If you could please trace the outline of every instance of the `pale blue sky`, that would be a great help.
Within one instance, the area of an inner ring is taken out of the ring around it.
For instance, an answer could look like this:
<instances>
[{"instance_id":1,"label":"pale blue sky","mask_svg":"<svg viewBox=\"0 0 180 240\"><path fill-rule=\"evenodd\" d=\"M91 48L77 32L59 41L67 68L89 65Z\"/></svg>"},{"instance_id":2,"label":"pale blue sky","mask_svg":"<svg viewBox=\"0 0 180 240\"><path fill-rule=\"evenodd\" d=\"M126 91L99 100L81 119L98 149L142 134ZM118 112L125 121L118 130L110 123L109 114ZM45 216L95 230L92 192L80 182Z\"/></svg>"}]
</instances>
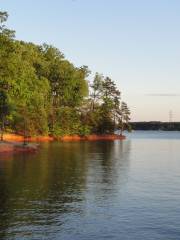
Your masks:
<instances>
[{"instance_id":1,"label":"pale blue sky","mask_svg":"<svg viewBox=\"0 0 180 240\"><path fill-rule=\"evenodd\" d=\"M16 38L37 43L47 43L52 44L60 49L65 55L69 59L78 66L84 65L88 65L92 72L99 72L109 76L115 81L122 92L122 97L129 105L132 111L132 120L160 120L167 121L170 109L173 111L173 120L180 121L180 16L180 0L50 0L12 0L0 0L1 6L1 10L8 11L9 16L8 26L16 30Z\"/></svg>"}]
</instances>

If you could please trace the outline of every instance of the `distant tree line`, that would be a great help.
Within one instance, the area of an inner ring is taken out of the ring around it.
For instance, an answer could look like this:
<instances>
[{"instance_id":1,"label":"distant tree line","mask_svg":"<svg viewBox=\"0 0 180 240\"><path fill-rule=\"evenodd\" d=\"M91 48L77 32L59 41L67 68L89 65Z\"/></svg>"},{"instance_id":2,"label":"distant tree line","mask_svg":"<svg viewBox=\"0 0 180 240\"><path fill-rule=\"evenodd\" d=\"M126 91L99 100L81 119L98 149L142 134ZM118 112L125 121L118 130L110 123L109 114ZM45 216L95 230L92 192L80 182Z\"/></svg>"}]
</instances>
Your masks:
<instances>
[{"instance_id":1,"label":"distant tree line","mask_svg":"<svg viewBox=\"0 0 180 240\"><path fill-rule=\"evenodd\" d=\"M56 48L50 45L45 44L41 45L15 40L15 32L6 28L5 23L8 17L7 12L0 12L0 116L1 138L3 138L4 129L28 136L49 134L54 136L73 135L71 134L85 135L93 133L99 134L112 133L116 130L120 129L122 134L123 129L129 129L130 111L126 103L121 100L121 94L113 81L109 78L97 73L91 83L87 81L90 71L87 66L77 67L67 60L63 54Z\"/></svg>"},{"instance_id":2,"label":"distant tree line","mask_svg":"<svg viewBox=\"0 0 180 240\"><path fill-rule=\"evenodd\" d=\"M180 131L180 122L162 122L156 121L153 121L149 122L131 122L130 124L133 130L155 130L172 131Z\"/></svg>"}]
</instances>

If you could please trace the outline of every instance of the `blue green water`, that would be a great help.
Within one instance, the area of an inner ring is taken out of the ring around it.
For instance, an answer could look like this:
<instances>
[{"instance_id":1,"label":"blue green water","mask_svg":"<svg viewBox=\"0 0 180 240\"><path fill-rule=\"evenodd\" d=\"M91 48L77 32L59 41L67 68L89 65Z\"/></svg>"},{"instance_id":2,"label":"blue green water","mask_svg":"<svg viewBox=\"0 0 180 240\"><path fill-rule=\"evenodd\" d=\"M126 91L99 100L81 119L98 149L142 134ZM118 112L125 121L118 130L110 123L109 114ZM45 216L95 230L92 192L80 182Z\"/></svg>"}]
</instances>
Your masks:
<instances>
[{"instance_id":1,"label":"blue green water","mask_svg":"<svg viewBox=\"0 0 180 240\"><path fill-rule=\"evenodd\" d=\"M133 132L125 141L105 142L90 142L56 143L42 144L38 154L21 154L0 156L0 239L21 240L27 239L36 240L40 239L67 240L105 239L140 240L180 240L180 132Z\"/></svg>"}]
</instances>

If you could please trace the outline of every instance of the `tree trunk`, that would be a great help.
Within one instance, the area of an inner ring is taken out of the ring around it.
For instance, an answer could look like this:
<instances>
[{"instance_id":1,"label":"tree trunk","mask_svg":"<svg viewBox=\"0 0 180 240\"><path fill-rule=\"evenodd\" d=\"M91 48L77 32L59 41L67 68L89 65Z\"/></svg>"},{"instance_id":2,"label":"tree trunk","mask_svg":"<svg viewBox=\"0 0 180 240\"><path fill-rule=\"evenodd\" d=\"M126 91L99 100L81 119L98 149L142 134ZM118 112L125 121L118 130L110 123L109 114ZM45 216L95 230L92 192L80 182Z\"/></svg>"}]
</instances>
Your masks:
<instances>
[{"instance_id":1,"label":"tree trunk","mask_svg":"<svg viewBox=\"0 0 180 240\"><path fill-rule=\"evenodd\" d=\"M27 144L27 142L26 139L27 141L26 136L26 121L24 119L24 141L23 145L26 146Z\"/></svg>"},{"instance_id":2,"label":"tree trunk","mask_svg":"<svg viewBox=\"0 0 180 240\"><path fill-rule=\"evenodd\" d=\"M1 141L3 141L4 131L4 117L2 117L1 130Z\"/></svg>"},{"instance_id":3,"label":"tree trunk","mask_svg":"<svg viewBox=\"0 0 180 240\"><path fill-rule=\"evenodd\" d=\"M123 121L121 118L121 124L120 135L122 136L124 130Z\"/></svg>"}]
</instances>

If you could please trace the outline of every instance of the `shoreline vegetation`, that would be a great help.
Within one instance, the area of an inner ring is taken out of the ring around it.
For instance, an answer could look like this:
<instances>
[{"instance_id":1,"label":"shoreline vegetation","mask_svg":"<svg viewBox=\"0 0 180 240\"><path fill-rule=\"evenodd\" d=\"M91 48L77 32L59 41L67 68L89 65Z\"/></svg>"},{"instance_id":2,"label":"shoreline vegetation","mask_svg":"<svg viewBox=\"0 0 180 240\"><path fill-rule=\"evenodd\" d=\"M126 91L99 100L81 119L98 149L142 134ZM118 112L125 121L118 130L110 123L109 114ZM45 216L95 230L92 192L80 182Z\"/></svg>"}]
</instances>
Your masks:
<instances>
[{"instance_id":1,"label":"shoreline vegetation","mask_svg":"<svg viewBox=\"0 0 180 240\"><path fill-rule=\"evenodd\" d=\"M22 150L29 148L27 142L31 142L52 141L56 140L63 141L84 141L124 139L123 130L131 130L129 122L130 118L130 111L127 104L122 100L121 93L113 80L109 77L96 72L94 76L90 76L91 72L87 66L78 67L69 61L60 50L53 46L45 44L39 45L34 43L21 41L15 38L15 31L11 30L6 27L6 22L8 18L7 12L0 12L0 112L0 129L1 147L12 149L12 146L20 151L20 146L17 142L24 142L25 147ZM114 134L117 130L121 133L118 135ZM16 135L10 134L4 134L8 132L17 134ZM9 146L8 145L7 140L11 142Z\"/></svg>"}]
</instances>

